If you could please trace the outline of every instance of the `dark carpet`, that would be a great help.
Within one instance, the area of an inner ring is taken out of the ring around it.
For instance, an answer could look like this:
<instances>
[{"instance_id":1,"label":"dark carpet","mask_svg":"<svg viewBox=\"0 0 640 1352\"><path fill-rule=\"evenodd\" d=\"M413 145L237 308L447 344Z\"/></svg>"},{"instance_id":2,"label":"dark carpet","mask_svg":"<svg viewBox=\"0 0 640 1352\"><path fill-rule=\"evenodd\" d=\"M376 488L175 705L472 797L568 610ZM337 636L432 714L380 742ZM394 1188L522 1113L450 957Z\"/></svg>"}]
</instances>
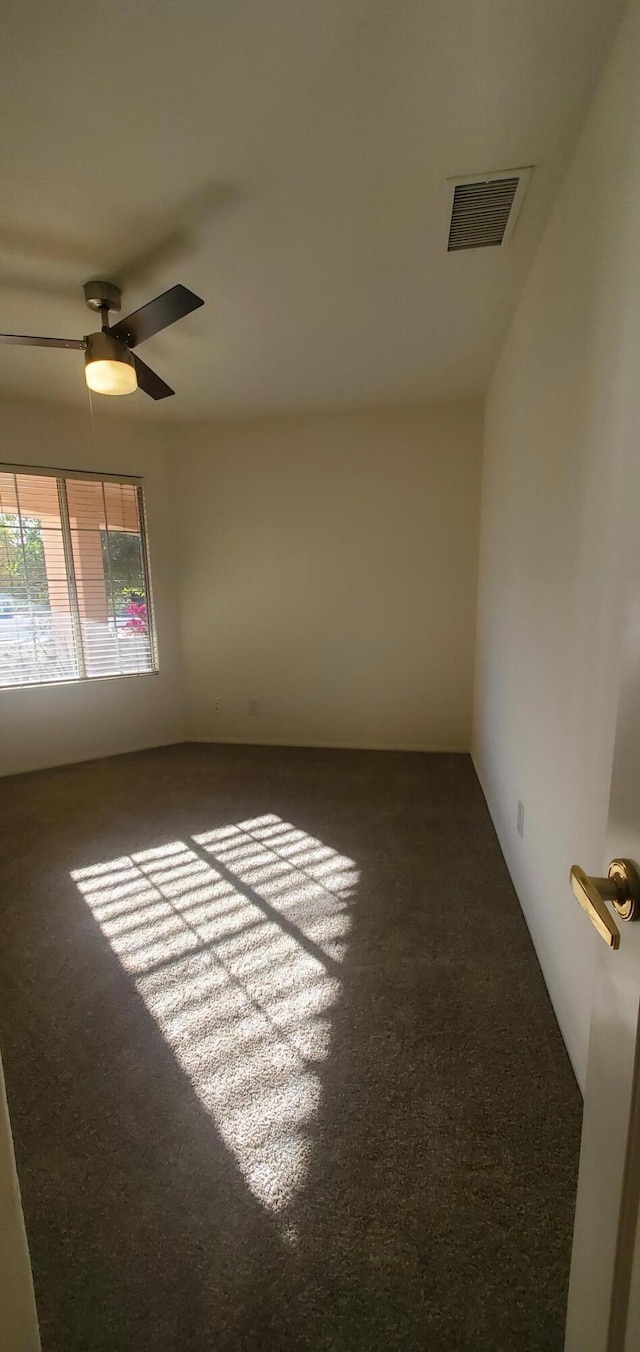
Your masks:
<instances>
[{"instance_id":1,"label":"dark carpet","mask_svg":"<svg viewBox=\"0 0 640 1352\"><path fill-rule=\"evenodd\" d=\"M2 780L2 874L0 1030L44 1352L242 1352L246 1349L427 1350L431 1352L552 1352L561 1350L582 1106L530 941L469 758L460 756L185 745Z\"/></svg>"}]
</instances>

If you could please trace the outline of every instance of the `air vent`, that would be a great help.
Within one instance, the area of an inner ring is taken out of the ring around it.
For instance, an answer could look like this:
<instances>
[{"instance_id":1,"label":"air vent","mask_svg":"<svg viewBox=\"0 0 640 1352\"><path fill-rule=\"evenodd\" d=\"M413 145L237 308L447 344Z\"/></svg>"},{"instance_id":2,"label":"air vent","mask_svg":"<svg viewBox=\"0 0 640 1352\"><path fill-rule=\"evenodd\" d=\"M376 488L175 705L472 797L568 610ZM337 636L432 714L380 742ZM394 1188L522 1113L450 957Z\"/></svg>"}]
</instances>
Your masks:
<instances>
[{"instance_id":1,"label":"air vent","mask_svg":"<svg viewBox=\"0 0 640 1352\"><path fill-rule=\"evenodd\" d=\"M447 248L449 252L483 248L504 246L512 234L531 169L527 168L469 177L451 181L453 196L451 207Z\"/></svg>"}]
</instances>

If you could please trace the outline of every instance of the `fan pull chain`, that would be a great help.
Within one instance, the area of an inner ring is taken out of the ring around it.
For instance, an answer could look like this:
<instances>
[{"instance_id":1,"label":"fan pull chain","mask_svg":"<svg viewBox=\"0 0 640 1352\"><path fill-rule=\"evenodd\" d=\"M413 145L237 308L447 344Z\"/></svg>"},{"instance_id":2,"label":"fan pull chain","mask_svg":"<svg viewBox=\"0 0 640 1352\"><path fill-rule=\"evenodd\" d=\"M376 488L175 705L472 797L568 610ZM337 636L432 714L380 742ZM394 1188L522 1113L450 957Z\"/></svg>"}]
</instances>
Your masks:
<instances>
[{"instance_id":1,"label":"fan pull chain","mask_svg":"<svg viewBox=\"0 0 640 1352\"><path fill-rule=\"evenodd\" d=\"M92 438L94 445L97 445L98 438L97 437L94 408L91 388L87 386L87 390L90 410L91 432Z\"/></svg>"}]
</instances>

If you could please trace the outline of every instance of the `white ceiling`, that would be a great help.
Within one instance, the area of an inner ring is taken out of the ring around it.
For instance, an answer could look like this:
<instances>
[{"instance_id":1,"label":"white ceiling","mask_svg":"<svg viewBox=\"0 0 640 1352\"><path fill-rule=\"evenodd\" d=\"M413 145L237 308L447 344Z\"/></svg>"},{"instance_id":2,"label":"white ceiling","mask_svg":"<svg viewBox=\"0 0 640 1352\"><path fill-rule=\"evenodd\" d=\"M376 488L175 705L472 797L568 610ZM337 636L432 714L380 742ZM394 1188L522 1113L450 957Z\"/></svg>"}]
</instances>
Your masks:
<instances>
[{"instance_id":1,"label":"white ceiling","mask_svg":"<svg viewBox=\"0 0 640 1352\"><path fill-rule=\"evenodd\" d=\"M0 77L0 330L75 336L97 327L83 304L81 283L94 276L125 282L125 312L178 281L205 297L206 307L146 344L140 355L177 389L177 398L155 405L140 393L133 397L144 417L205 417L473 395L484 391L621 8L620 0L92 0L5 0ZM507 248L446 256L447 176L536 165L512 242ZM4 347L0 347L0 389L39 398L86 403L81 353Z\"/></svg>"}]
</instances>

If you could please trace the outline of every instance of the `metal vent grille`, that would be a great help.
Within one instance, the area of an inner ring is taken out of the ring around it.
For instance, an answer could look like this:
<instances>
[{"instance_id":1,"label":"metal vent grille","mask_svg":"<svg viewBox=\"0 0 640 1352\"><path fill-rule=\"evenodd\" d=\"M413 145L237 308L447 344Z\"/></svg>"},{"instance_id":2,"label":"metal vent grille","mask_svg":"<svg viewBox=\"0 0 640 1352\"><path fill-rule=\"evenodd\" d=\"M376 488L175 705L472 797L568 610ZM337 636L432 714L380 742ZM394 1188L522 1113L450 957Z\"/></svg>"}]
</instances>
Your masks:
<instances>
[{"instance_id":1,"label":"metal vent grille","mask_svg":"<svg viewBox=\"0 0 640 1352\"><path fill-rule=\"evenodd\" d=\"M455 185L449 231L448 252L470 249L501 246L504 242L510 215L521 180L520 174L475 181L467 181Z\"/></svg>"}]
</instances>

